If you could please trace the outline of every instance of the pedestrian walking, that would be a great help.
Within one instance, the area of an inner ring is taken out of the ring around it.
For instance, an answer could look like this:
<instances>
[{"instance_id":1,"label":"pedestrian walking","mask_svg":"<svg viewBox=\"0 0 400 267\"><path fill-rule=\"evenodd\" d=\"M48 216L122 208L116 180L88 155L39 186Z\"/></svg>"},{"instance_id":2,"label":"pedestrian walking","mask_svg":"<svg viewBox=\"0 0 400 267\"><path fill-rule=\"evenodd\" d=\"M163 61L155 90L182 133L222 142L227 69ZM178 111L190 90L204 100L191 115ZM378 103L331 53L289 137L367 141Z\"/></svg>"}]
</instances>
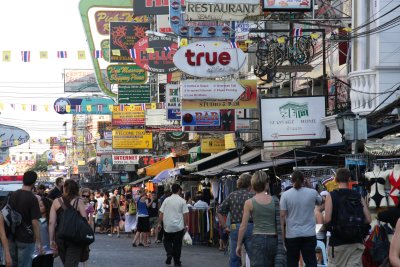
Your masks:
<instances>
[{"instance_id":1,"label":"pedestrian walking","mask_svg":"<svg viewBox=\"0 0 400 267\"><path fill-rule=\"evenodd\" d=\"M164 200L171 195L171 192L169 188L167 188L164 190L164 194L159 198L158 207L160 209ZM163 224L161 221L161 228L159 227L157 227L158 232L157 237L156 243L161 243L163 241L164 233Z\"/></svg>"},{"instance_id":2,"label":"pedestrian walking","mask_svg":"<svg viewBox=\"0 0 400 267\"><path fill-rule=\"evenodd\" d=\"M221 204L218 208L217 212L218 218L220 222L224 222L224 216L228 216L228 212L230 215L230 233L229 237L230 255L229 264L230 262L230 267L239 267L240 265L241 258L236 255L236 250L238 238L239 229L242 221L244 205L246 201L254 196L254 193L250 192L251 188L251 175L247 173L240 175L237 181L237 186L238 190L231 193ZM253 220L251 217L248 222L247 228L244 234L243 239L243 243L245 247L247 254L251 257L251 237L253 229ZM226 228L226 225L223 225L223 228Z\"/></svg>"},{"instance_id":3,"label":"pedestrian walking","mask_svg":"<svg viewBox=\"0 0 400 267\"><path fill-rule=\"evenodd\" d=\"M13 193L10 198L10 206L16 211L22 215L22 222L16 229L15 234L9 237L9 241L10 253L12 258L13 266L24 267L32 265L32 256L35 250L38 254L42 254L42 246L40 238L39 218L41 217L38 198L32 193L32 189L37 179L37 173L32 171L26 171L23 176L23 185L21 189Z\"/></svg>"},{"instance_id":4,"label":"pedestrian walking","mask_svg":"<svg viewBox=\"0 0 400 267\"><path fill-rule=\"evenodd\" d=\"M50 212L52 204L52 200L46 197L37 195L39 202L39 206L41 214L41 218L39 219L40 231L41 243L43 247L45 255L38 255L34 258L32 263L32 267L53 267L54 261L54 256L52 251L50 247L49 230L49 220Z\"/></svg>"},{"instance_id":5,"label":"pedestrian walking","mask_svg":"<svg viewBox=\"0 0 400 267\"><path fill-rule=\"evenodd\" d=\"M140 246L148 247L148 234L150 231L149 215L148 211L149 203L147 200L147 196L146 191L142 190L138 193L140 194L139 198L137 202L137 219L138 217L137 226L137 230L134 238L132 244L133 247Z\"/></svg>"},{"instance_id":6,"label":"pedestrian walking","mask_svg":"<svg viewBox=\"0 0 400 267\"><path fill-rule=\"evenodd\" d=\"M293 171L292 178L293 187L282 194L280 202L280 213L282 229L285 229L284 234L286 250L287 250L287 267L299 267L300 252L307 267L317 267L317 262L315 250L317 242L316 237L316 220L314 214L315 206L322 204L322 198L316 190L304 186L304 175L299 171Z\"/></svg>"},{"instance_id":7,"label":"pedestrian walking","mask_svg":"<svg viewBox=\"0 0 400 267\"><path fill-rule=\"evenodd\" d=\"M278 233L277 228L275 202L279 201L275 196L275 198L268 194L269 188L269 181L266 172L258 171L253 174L251 181L252 188L256 194L255 196L245 202L243 216L239 231L236 252L237 256L241 258L241 251L243 238L247 229L247 225L251 215L253 219L253 229L251 241L251 256L250 267L275 267L275 258L277 253L278 243Z\"/></svg>"},{"instance_id":8,"label":"pedestrian walking","mask_svg":"<svg viewBox=\"0 0 400 267\"><path fill-rule=\"evenodd\" d=\"M369 231L371 220L371 216L365 201L357 191L348 189L351 176L350 170L346 168L342 168L337 170L335 179L338 184L338 189L331 192L326 198L325 211L325 222L331 231L331 235L328 246L328 266L350 266L355 267L362 266L362 256L364 249L364 239Z\"/></svg>"},{"instance_id":9,"label":"pedestrian walking","mask_svg":"<svg viewBox=\"0 0 400 267\"><path fill-rule=\"evenodd\" d=\"M116 231L117 235L118 239L120 236L119 222L121 218L120 213L120 206L117 196L113 195L111 198L110 207L110 215L111 231L109 235L110 236L112 236Z\"/></svg>"},{"instance_id":10,"label":"pedestrian walking","mask_svg":"<svg viewBox=\"0 0 400 267\"><path fill-rule=\"evenodd\" d=\"M62 204L70 203L73 208L77 204L77 210L83 218L87 218L85 203L79 198L79 187L77 183L71 179L67 179L64 184L64 189L63 196L54 200L50 211L49 226L49 235L51 247L55 253L58 253L62 262L65 267L78 267L80 262L84 262L88 260L89 256L89 249L88 245L78 244L63 240L59 238L57 232L56 225L60 225L60 222L63 215L64 209L62 208Z\"/></svg>"},{"instance_id":11,"label":"pedestrian walking","mask_svg":"<svg viewBox=\"0 0 400 267\"><path fill-rule=\"evenodd\" d=\"M171 188L172 194L171 196L166 198L163 202L160 209L159 220L158 228L161 229L161 222L163 223L164 233L164 246L167 256L166 263L167 265L171 264L173 258L174 260L174 266L182 266L181 259L181 252L183 237L185 232L188 228L188 215L189 211L186 202L180 195L182 190L179 184L173 184Z\"/></svg>"},{"instance_id":12,"label":"pedestrian walking","mask_svg":"<svg viewBox=\"0 0 400 267\"><path fill-rule=\"evenodd\" d=\"M62 177L57 177L55 181L55 186L49 193L47 197L53 200L62 196L63 192L64 178Z\"/></svg>"}]
</instances>

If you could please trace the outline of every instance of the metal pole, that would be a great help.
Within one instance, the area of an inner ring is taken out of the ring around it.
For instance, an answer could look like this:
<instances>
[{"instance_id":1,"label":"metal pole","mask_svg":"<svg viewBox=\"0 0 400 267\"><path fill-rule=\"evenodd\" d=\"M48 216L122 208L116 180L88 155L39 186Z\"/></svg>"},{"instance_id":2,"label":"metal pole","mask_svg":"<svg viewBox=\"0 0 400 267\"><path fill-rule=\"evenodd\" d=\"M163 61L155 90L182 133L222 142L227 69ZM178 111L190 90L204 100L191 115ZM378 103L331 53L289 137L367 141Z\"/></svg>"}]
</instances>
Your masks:
<instances>
[{"instance_id":1,"label":"metal pole","mask_svg":"<svg viewBox=\"0 0 400 267\"><path fill-rule=\"evenodd\" d=\"M241 152L238 148L237 152L238 154L238 161L240 167L241 165Z\"/></svg>"}]
</instances>

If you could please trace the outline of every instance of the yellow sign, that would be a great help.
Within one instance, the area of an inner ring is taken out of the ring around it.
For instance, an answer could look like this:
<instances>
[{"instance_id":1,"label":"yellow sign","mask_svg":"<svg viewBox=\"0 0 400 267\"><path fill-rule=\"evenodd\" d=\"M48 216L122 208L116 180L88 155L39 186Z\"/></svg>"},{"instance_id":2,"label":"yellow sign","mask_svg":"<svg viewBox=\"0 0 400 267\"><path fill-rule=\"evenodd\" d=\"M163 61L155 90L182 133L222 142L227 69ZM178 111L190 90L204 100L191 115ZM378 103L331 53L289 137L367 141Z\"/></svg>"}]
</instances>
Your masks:
<instances>
[{"instance_id":1,"label":"yellow sign","mask_svg":"<svg viewBox=\"0 0 400 267\"><path fill-rule=\"evenodd\" d=\"M79 160L78 162L78 166L82 166L86 165L86 163L83 159L83 161Z\"/></svg>"},{"instance_id":2,"label":"yellow sign","mask_svg":"<svg viewBox=\"0 0 400 267\"><path fill-rule=\"evenodd\" d=\"M204 153L217 153L225 150L225 143L224 139L210 138L205 138L201 140L201 152Z\"/></svg>"},{"instance_id":3,"label":"yellow sign","mask_svg":"<svg viewBox=\"0 0 400 267\"><path fill-rule=\"evenodd\" d=\"M112 144L114 149L153 149L152 137L152 133L144 130L119 129L114 129L112 132Z\"/></svg>"},{"instance_id":4,"label":"yellow sign","mask_svg":"<svg viewBox=\"0 0 400 267\"><path fill-rule=\"evenodd\" d=\"M235 138L235 134L233 133L229 133L231 134L226 134L224 135L225 143L225 149L234 149L236 148L234 140Z\"/></svg>"},{"instance_id":5,"label":"yellow sign","mask_svg":"<svg viewBox=\"0 0 400 267\"><path fill-rule=\"evenodd\" d=\"M124 111L115 111L115 109L112 113L112 125L118 126L129 125L144 125L145 123L145 111L143 110L137 110L133 111L129 110L129 111L125 109Z\"/></svg>"}]
</instances>

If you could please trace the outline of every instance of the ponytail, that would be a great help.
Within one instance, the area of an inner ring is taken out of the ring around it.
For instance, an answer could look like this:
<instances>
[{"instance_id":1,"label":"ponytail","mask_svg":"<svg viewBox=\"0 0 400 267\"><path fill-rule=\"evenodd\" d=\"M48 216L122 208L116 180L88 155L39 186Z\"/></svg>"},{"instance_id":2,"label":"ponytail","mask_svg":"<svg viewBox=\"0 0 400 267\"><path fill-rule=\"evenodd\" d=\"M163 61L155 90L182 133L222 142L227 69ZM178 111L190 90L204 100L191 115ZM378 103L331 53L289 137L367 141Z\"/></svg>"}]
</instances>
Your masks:
<instances>
[{"instance_id":1,"label":"ponytail","mask_svg":"<svg viewBox=\"0 0 400 267\"><path fill-rule=\"evenodd\" d=\"M297 190L298 190L303 186L304 180L304 176L302 172L298 171L294 171L292 175L292 179L293 187Z\"/></svg>"}]
</instances>

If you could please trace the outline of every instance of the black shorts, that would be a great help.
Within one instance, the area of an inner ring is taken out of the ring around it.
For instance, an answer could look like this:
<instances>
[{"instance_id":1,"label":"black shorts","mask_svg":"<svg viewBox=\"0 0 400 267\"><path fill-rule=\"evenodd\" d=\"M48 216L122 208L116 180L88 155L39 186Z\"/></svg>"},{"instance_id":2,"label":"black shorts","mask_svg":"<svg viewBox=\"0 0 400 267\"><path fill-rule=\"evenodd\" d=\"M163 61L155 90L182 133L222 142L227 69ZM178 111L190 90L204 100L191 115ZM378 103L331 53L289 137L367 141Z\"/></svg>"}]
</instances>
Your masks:
<instances>
[{"instance_id":1,"label":"black shorts","mask_svg":"<svg viewBox=\"0 0 400 267\"><path fill-rule=\"evenodd\" d=\"M148 216L146 217L138 217L137 227L137 231L140 232L150 232L150 227L149 218Z\"/></svg>"}]
</instances>

